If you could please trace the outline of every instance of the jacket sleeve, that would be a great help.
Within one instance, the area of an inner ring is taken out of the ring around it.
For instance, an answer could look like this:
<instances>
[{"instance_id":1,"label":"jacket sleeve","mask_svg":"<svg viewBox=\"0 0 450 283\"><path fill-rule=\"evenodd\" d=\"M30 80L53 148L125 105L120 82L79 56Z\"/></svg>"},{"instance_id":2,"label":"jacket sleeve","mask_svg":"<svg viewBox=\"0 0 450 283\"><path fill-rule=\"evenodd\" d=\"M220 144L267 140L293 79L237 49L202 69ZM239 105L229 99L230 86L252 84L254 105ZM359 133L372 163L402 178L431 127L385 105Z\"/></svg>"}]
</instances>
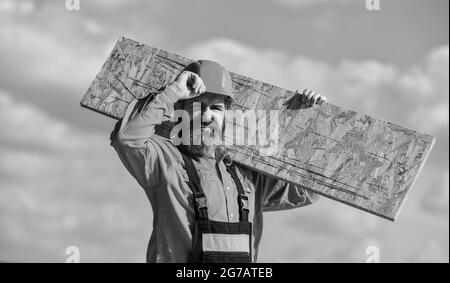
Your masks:
<instances>
[{"instance_id":1,"label":"jacket sleeve","mask_svg":"<svg viewBox=\"0 0 450 283\"><path fill-rule=\"evenodd\" d=\"M118 121L111 135L111 146L113 146L122 162L129 172L138 182L145 189L150 189L158 186L164 171L164 166L167 166L167 162L161 159L167 158L166 151L171 142L154 133L155 126L170 119L173 115L173 106L176 101L176 95L173 89L167 87L162 91L157 93L153 93L143 98L133 100L127 107L124 117Z\"/></svg>"},{"instance_id":2,"label":"jacket sleeve","mask_svg":"<svg viewBox=\"0 0 450 283\"><path fill-rule=\"evenodd\" d=\"M274 211L290 209L301 207L315 203L319 199L319 195L302 186L292 184L264 175L260 178L263 180L263 211Z\"/></svg>"},{"instance_id":3,"label":"jacket sleeve","mask_svg":"<svg viewBox=\"0 0 450 283\"><path fill-rule=\"evenodd\" d=\"M246 171L247 176L251 176L252 181L255 187L256 195L256 199L261 203L263 211L275 211L291 209L301 207L315 203L319 199L319 195L304 187L303 186L291 184L252 170L246 168L247 172Z\"/></svg>"}]
</instances>

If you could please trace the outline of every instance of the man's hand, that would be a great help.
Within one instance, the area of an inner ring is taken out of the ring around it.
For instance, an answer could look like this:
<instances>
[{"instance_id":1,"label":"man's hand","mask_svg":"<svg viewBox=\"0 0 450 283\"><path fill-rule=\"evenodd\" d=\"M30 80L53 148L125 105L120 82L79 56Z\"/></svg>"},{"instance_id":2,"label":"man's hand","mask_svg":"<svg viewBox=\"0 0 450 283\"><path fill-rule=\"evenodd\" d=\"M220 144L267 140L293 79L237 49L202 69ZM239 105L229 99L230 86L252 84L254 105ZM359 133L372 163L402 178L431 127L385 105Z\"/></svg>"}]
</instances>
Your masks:
<instances>
[{"instance_id":1,"label":"man's hand","mask_svg":"<svg viewBox=\"0 0 450 283\"><path fill-rule=\"evenodd\" d=\"M300 109L304 108L311 107L317 104L321 104L325 102L327 102L327 98L323 96L319 95L321 94L308 89L304 89L303 93L298 93L300 92L296 91L295 95L289 99L284 103L285 106L286 104L288 109Z\"/></svg>"},{"instance_id":2,"label":"man's hand","mask_svg":"<svg viewBox=\"0 0 450 283\"><path fill-rule=\"evenodd\" d=\"M316 104L321 104L327 101L327 98L323 96L319 95L321 94L308 89L305 89L302 94L296 92L296 95L300 97L299 99L301 100L302 104L304 104L308 107L311 107L315 105Z\"/></svg>"},{"instance_id":3,"label":"man's hand","mask_svg":"<svg viewBox=\"0 0 450 283\"><path fill-rule=\"evenodd\" d=\"M196 97L200 95L205 92L206 88L201 78L196 74L192 72L188 71L184 71L178 75L178 77L167 87L171 87L177 94L179 100L187 99Z\"/></svg>"}]
</instances>

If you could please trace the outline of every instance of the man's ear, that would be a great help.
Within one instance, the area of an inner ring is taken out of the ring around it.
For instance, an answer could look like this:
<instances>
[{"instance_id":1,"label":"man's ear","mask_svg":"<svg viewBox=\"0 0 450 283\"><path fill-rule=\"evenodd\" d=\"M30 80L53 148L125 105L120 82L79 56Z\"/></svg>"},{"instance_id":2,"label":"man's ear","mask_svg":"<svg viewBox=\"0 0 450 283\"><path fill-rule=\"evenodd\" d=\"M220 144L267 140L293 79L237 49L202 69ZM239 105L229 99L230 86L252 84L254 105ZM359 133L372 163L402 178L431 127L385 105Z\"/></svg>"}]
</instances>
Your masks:
<instances>
[{"instance_id":1,"label":"man's ear","mask_svg":"<svg viewBox=\"0 0 450 283\"><path fill-rule=\"evenodd\" d=\"M228 97L226 97L225 100L225 109L227 110L231 109L232 104L232 100Z\"/></svg>"}]
</instances>

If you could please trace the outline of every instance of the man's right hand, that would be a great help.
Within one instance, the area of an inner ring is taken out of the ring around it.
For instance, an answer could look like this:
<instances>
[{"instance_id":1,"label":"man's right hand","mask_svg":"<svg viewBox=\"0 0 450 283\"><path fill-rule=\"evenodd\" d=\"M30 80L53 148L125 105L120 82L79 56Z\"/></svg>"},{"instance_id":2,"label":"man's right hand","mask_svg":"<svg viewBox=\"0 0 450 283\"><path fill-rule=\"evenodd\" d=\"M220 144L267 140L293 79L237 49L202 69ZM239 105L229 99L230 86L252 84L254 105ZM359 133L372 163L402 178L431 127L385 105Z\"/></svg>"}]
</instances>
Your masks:
<instances>
[{"instance_id":1,"label":"man's right hand","mask_svg":"<svg viewBox=\"0 0 450 283\"><path fill-rule=\"evenodd\" d=\"M200 95L205 92L206 88L201 78L196 74L192 72L188 71L182 71L178 76L168 87L171 87L177 94L179 100L187 99L196 97Z\"/></svg>"}]
</instances>

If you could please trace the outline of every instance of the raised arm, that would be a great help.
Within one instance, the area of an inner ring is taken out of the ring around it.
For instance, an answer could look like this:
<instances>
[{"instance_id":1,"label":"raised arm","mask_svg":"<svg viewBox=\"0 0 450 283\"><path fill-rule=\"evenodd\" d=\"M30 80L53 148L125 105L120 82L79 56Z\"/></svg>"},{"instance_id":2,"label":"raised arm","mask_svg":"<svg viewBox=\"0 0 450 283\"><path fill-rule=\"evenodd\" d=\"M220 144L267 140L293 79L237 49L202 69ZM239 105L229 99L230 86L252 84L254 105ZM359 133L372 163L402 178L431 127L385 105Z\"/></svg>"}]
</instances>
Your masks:
<instances>
[{"instance_id":1,"label":"raised arm","mask_svg":"<svg viewBox=\"0 0 450 283\"><path fill-rule=\"evenodd\" d=\"M157 93L153 93L143 98L132 101L129 105L123 118L117 122L116 126L111 135L111 144L116 151L120 159L129 172L145 190L156 186L159 182L161 173L160 162L159 158L163 149L168 146L166 141L162 138L154 134L155 126L165 121L170 119L173 112L173 105L176 100L176 95L171 87L167 87L164 91Z\"/></svg>"},{"instance_id":2,"label":"raised arm","mask_svg":"<svg viewBox=\"0 0 450 283\"><path fill-rule=\"evenodd\" d=\"M117 152L122 162L127 169L144 189L151 189L159 184L161 177L166 171L165 167L172 163L171 160L162 160L168 159L172 156L169 152L174 149L169 140L164 139L154 133L155 126L171 119L174 111L174 104L179 100L197 96L204 92L205 88L203 83L200 78L196 74L184 71L168 86L162 91L151 94L141 99L133 100L129 105L123 118L117 123L115 128L111 134L111 144Z\"/></svg>"}]
</instances>

